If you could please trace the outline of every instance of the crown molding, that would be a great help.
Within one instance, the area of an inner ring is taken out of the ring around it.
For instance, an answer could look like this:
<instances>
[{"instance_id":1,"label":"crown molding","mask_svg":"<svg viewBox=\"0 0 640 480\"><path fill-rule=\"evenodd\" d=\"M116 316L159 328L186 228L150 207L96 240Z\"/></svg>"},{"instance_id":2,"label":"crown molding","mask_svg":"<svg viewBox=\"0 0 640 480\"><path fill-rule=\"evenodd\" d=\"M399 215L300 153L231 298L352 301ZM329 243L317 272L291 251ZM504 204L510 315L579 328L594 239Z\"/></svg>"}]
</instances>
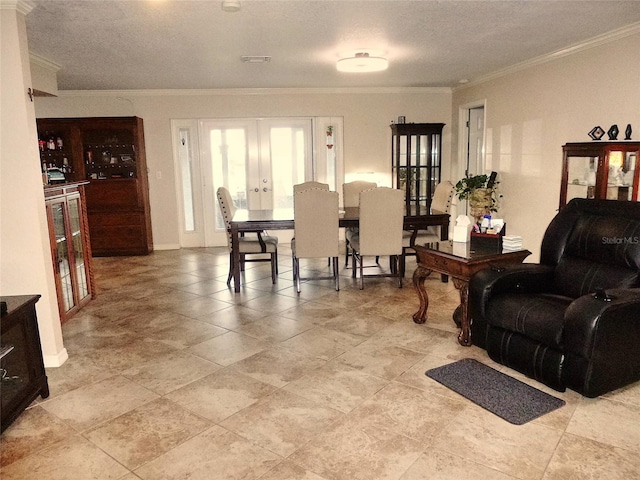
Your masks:
<instances>
[{"instance_id":1,"label":"crown molding","mask_svg":"<svg viewBox=\"0 0 640 480\"><path fill-rule=\"evenodd\" d=\"M632 35L640 33L640 21L587 40L529 60L516 64L480 77L463 85L457 86L451 90L457 91L484 83L523 70L550 62L558 59L589 50Z\"/></svg>"},{"instance_id":2,"label":"crown molding","mask_svg":"<svg viewBox=\"0 0 640 480\"><path fill-rule=\"evenodd\" d=\"M24 0L0 0L0 9L5 10L15 10L24 15L28 14L36 7L31 3Z\"/></svg>"},{"instance_id":3,"label":"crown molding","mask_svg":"<svg viewBox=\"0 0 640 480\"><path fill-rule=\"evenodd\" d=\"M452 90L448 87L372 87L368 88L255 88L201 89L160 89L138 90L58 90L58 96L100 96L107 97L127 95L132 96L225 96L278 95L343 94L423 94L427 93L434 94L451 94Z\"/></svg>"},{"instance_id":4,"label":"crown molding","mask_svg":"<svg viewBox=\"0 0 640 480\"><path fill-rule=\"evenodd\" d=\"M62 68L61 65L55 63L47 59L36 54L30 52L29 54L30 60L32 63L40 66L54 72L58 72Z\"/></svg>"}]
</instances>

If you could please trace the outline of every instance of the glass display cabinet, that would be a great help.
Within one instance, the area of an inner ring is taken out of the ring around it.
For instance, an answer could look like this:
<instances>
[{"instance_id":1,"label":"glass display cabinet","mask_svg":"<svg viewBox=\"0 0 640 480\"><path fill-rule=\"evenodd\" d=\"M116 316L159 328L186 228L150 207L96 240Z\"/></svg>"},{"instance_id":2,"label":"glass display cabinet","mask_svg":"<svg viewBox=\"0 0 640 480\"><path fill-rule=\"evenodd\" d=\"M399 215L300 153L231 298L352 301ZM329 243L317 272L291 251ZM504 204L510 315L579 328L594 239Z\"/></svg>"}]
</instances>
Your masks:
<instances>
[{"instance_id":1,"label":"glass display cabinet","mask_svg":"<svg viewBox=\"0 0 640 480\"><path fill-rule=\"evenodd\" d=\"M405 191L406 215L426 215L430 213L431 199L436 186L440 182L442 165L441 158L443 123L409 123L405 124L392 124L392 173L393 187Z\"/></svg>"},{"instance_id":2,"label":"glass display cabinet","mask_svg":"<svg viewBox=\"0 0 640 480\"><path fill-rule=\"evenodd\" d=\"M95 290L93 282L91 255L86 214L82 185L77 183L45 188L45 193L47 216L49 227L51 248L60 317L62 322L66 321L82 307L93 298Z\"/></svg>"},{"instance_id":3,"label":"glass display cabinet","mask_svg":"<svg viewBox=\"0 0 640 480\"><path fill-rule=\"evenodd\" d=\"M561 208L572 198L587 198L610 199L628 201L638 201L638 194L640 170L637 165L640 154L640 142L632 142L628 141L620 142L595 142L569 143L563 146L563 165L559 207Z\"/></svg>"}]
</instances>

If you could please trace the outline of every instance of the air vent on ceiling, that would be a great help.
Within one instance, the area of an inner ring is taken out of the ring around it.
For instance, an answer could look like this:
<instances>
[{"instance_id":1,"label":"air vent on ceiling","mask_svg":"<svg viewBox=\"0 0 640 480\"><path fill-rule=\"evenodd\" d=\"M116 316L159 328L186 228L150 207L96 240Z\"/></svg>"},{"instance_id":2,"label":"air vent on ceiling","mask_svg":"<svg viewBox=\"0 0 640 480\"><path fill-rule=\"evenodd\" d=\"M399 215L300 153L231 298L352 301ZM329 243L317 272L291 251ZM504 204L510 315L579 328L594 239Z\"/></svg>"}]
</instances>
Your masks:
<instances>
[{"instance_id":1,"label":"air vent on ceiling","mask_svg":"<svg viewBox=\"0 0 640 480\"><path fill-rule=\"evenodd\" d=\"M267 63L271 61L271 56L241 56L241 58L242 62L247 63Z\"/></svg>"}]
</instances>

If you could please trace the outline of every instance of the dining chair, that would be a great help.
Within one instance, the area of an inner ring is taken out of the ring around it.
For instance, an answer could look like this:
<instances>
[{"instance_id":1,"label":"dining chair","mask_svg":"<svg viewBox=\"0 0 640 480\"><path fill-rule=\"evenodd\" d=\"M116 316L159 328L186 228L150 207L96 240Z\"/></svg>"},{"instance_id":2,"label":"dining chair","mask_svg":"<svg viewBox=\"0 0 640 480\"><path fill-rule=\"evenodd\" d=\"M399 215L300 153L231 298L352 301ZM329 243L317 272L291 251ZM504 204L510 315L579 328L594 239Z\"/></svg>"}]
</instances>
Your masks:
<instances>
[{"instance_id":1,"label":"dining chair","mask_svg":"<svg viewBox=\"0 0 640 480\"><path fill-rule=\"evenodd\" d=\"M354 181L343 184L343 207L347 208L358 207L360 198L359 196L362 191L378 187L375 182L361 181ZM358 234L358 227L347 227L345 230L345 267L348 267L350 252L349 243L350 245L350 240L353 236Z\"/></svg>"},{"instance_id":2,"label":"dining chair","mask_svg":"<svg viewBox=\"0 0 640 480\"><path fill-rule=\"evenodd\" d=\"M403 254L401 260L401 269L404 276L406 265L406 256L415 256L416 252L413 246L417 244L422 245L426 243L438 242L441 238L441 226L431 226L424 230L419 230L416 228L403 230ZM443 181L436 186L431 203L431 212L435 214L445 213L449 215L455 189L454 185L449 181Z\"/></svg>"},{"instance_id":3,"label":"dining chair","mask_svg":"<svg viewBox=\"0 0 640 480\"><path fill-rule=\"evenodd\" d=\"M398 278L398 286L402 288L402 278L399 260L402 255L402 237L404 218L404 192L400 190L386 187L378 187L360 192L359 211L359 234L352 237L350 244L354 260L352 276L356 277L356 267L359 266L360 276L360 289L364 289L364 276L370 277L381 276ZM386 256L390 257L391 274L384 274L364 275L364 265L363 256Z\"/></svg>"},{"instance_id":4,"label":"dining chair","mask_svg":"<svg viewBox=\"0 0 640 480\"><path fill-rule=\"evenodd\" d=\"M240 271L244 271L244 262L264 262L269 261L271 264L271 271L272 283L276 284L276 276L278 272L277 256L278 238L274 236L264 235L262 231L256 231L256 236L247 237L245 236L239 238L238 250L240 255ZM231 232L231 221L236 210L236 208L228 189L224 187L219 187L217 191L218 202L221 214L224 221L227 235L227 243L230 254L230 265L227 283L228 287L233 277L234 263L234 257L232 249ZM246 255L261 255L257 258L247 258ZM264 254L269 254L269 258L264 258Z\"/></svg>"},{"instance_id":5,"label":"dining chair","mask_svg":"<svg viewBox=\"0 0 640 480\"><path fill-rule=\"evenodd\" d=\"M324 183L313 181L308 181L300 184L296 184L292 187L294 187L294 196L298 192L314 188L325 190L329 191L329 185Z\"/></svg>"},{"instance_id":6,"label":"dining chair","mask_svg":"<svg viewBox=\"0 0 640 480\"><path fill-rule=\"evenodd\" d=\"M293 266L293 279L299 294L301 280L333 278L335 284L335 290L339 291L339 274L338 267L339 245L339 211L338 207L339 199L338 193L319 188L312 188L294 193L294 237L291 242ZM300 278L300 258L317 258L326 257L332 259L332 277L320 277Z\"/></svg>"}]
</instances>

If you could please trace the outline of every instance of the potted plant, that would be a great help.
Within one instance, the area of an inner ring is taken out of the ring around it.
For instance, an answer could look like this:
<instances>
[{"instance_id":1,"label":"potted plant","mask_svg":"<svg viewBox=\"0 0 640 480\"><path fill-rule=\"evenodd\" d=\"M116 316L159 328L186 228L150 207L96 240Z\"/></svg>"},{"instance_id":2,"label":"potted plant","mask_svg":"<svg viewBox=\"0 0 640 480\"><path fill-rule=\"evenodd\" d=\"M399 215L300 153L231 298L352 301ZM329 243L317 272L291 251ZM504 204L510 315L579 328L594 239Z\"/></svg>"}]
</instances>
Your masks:
<instances>
[{"instance_id":1,"label":"potted plant","mask_svg":"<svg viewBox=\"0 0 640 480\"><path fill-rule=\"evenodd\" d=\"M465 177L458 181L455 186L456 196L461 200L468 200L469 204L469 212L476 220L479 223L483 216L497 211L499 198L496 189L498 182L495 181L495 171L490 176L484 174Z\"/></svg>"}]
</instances>

